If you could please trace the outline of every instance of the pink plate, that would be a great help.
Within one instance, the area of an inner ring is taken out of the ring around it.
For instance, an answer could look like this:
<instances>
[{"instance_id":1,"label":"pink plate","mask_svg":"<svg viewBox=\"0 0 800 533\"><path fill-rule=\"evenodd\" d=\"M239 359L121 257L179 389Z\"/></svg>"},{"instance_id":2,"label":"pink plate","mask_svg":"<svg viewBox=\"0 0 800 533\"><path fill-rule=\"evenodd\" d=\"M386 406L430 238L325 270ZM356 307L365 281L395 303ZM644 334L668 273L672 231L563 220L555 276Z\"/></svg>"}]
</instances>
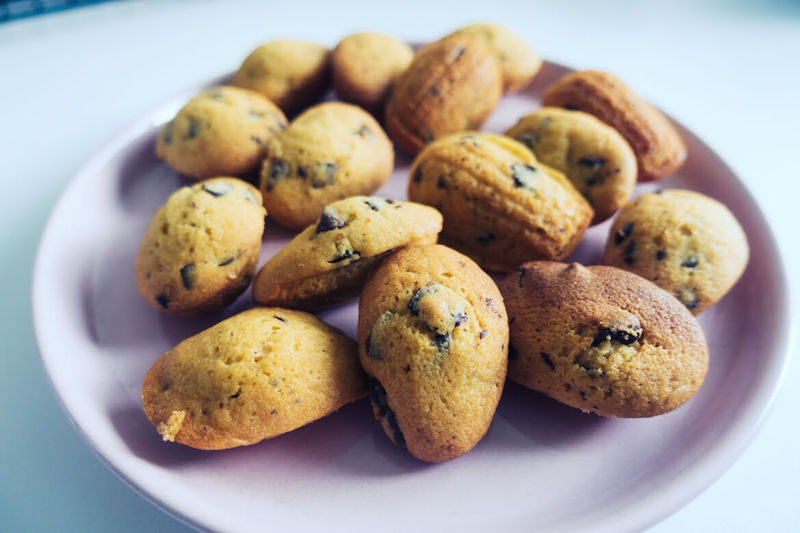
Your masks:
<instances>
[{"instance_id":1,"label":"pink plate","mask_svg":"<svg viewBox=\"0 0 800 533\"><path fill-rule=\"evenodd\" d=\"M33 281L34 322L43 363L54 388L78 430L108 466L155 504L196 527L225 531L251 531L258 527L278 531L411 531L423 523L426 530L624 531L641 529L674 512L715 480L747 446L774 397L787 357L788 315L785 277L774 239L756 203L734 173L700 139L681 127L690 157L678 174L656 185L639 186L637 193L658 188L692 188L719 199L733 211L747 231L752 257L743 278L727 297L699 317L712 351L709 375L698 395L678 410L652 419L607 419L582 413L509 382L490 430L474 450L460 459L437 465L423 464L391 444L373 419L367 400L361 400L316 423L251 447L209 453L162 441L143 413L139 393L144 374L159 355L183 339L252 304L249 292L221 314L185 320L150 309L137 294L133 279L134 256L152 214L183 180L154 157L153 147L158 128L200 87L195 87L148 114L99 151L75 177L53 211L40 244ZM502 132L520 117L538 107L541 90L568 70L549 62L527 91L504 98L485 130ZM574 258L585 263L597 263L610 221L588 231ZM321 318L355 336L357 307L355 303L321 314ZM393 176L378 194L404 199L409 159L400 155ZM290 238L290 233L268 224L260 264Z\"/></svg>"}]
</instances>

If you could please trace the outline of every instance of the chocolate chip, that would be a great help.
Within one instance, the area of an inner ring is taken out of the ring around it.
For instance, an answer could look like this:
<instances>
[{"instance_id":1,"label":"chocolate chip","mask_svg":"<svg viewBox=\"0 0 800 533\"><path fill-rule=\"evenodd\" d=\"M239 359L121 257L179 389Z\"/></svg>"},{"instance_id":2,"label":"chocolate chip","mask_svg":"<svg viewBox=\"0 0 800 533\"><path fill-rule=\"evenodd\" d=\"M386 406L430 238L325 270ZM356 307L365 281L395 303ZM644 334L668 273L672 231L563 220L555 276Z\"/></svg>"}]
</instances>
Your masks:
<instances>
[{"instance_id":1,"label":"chocolate chip","mask_svg":"<svg viewBox=\"0 0 800 533\"><path fill-rule=\"evenodd\" d=\"M231 184L227 182L213 182L209 183L206 183L201 186L202 190L215 197L220 197L230 192L234 188Z\"/></svg>"},{"instance_id":2,"label":"chocolate chip","mask_svg":"<svg viewBox=\"0 0 800 533\"><path fill-rule=\"evenodd\" d=\"M170 298L167 295L163 294L158 294L155 298L156 301L162 308L167 309L170 302Z\"/></svg>"},{"instance_id":3,"label":"chocolate chip","mask_svg":"<svg viewBox=\"0 0 800 533\"><path fill-rule=\"evenodd\" d=\"M472 144L473 147L480 147L480 144L477 136L470 134L469 135L465 135L461 137L460 141L462 142L466 142Z\"/></svg>"},{"instance_id":4,"label":"chocolate chip","mask_svg":"<svg viewBox=\"0 0 800 533\"><path fill-rule=\"evenodd\" d=\"M456 46L452 51L450 55L449 62L453 62L457 60L464 54L466 50L464 46Z\"/></svg>"},{"instance_id":5,"label":"chocolate chip","mask_svg":"<svg viewBox=\"0 0 800 533\"><path fill-rule=\"evenodd\" d=\"M693 269L697 267L699 260L695 257L693 256L688 258L681 263L681 266L684 267Z\"/></svg>"},{"instance_id":6,"label":"chocolate chip","mask_svg":"<svg viewBox=\"0 0 800 533\"><path fill-rule=\"evenodd\" d=\"M531 191L534 191L534 184L538 177L538 171L536 168L526 164L520 163L515 163L511 165L511 175L514 181L515 186Z\"/></svg>"},{"instance_id":7,"label":"chocolate chip","mask_svg":"<svg viewBox=\"0 0 800 533\"><path fill-rule=\"evenodd\" d=\"M372 210L377 212L381 208L387 204L387 201L379 198L371 198L363 202L369 206Z\"/></svg>"},{"instance_id":8,"label":"chocolate chip","mask_svg":"<svg viewBox=\"0 0 800 533\"><path fill-rule=\"evenodd\" d=\"M411 313L415 316L419 316L419 303L422 298L426 296L434 293L439 290L439 286L431 283L415 291L408 303L407 307Z\"/></svg>"},{"instance_id":9,"label":"chocolate chip","mask_svg":"<svg viewBox=\"0 0 800 533\"><path fill-rule=\"evenodd\" d=\"M199 131L200 127L200 123L193 119L192 119L189 124L188 128L187 133L184 138L184 140L192 139L196 137Z\"/></svg>"},{"instance_id":10,"label":"chocolate chip","mask_svg":"<svg viewBox=\"0 0 800 533\"><path fill-rule=\"evenodd\" d=\"M196 268L194 264L185 264L180 270L180 274L181 278L184 288L188 290L192 288L196 281Z\"/></svg>"},{"instance_id":11,"label":"chocolate chip","mask_svg":"<svg viewBox=\"0 0 800 533\"><path fill-rule=\"evenodd\" d=\"M370 128L369 128L365 125L361 125L361 127L354 133L357 135L363 138L370 138L374 136L374 134Z\"/></svg>"},{"instance_id":12,"label":"chocolate chip","mask_svg":"<svg viewBox=\"0 0 800 533\"><path fill-rule=\"evenodd\" d=\"M236 258L234 257L230 257L223 260L219 263L216 265L219 267L225 266L233 262Z\"/></svg>"},{"instance_id":13,"label":"chocolate chip","mask_svg":"<svg viewBox=\"0 0 800 533\"><path fill-rule=\"evenodd\" d=\"M434 85L429 88L429 93L433 96L439 96L440 94L440 90L438 86Z\"/></svg>"},{"instance_id":14,"label":"chocolate chip","mask_svg":"<svg viewBox=\"0 0 800 533\"><path fill-rule=\"evenodd\" d=\"M288 322L287 321L286 319L282 317L277 315L273 315L274 318L284 323Z\"/></svg>"},{"instance_id":15,"label":"chocolate chip","mask_svg":"<svg viewBox=\"0 0 800 533\"><path fill-rule=\"evenodd\" d=\"M379 350L372 344L372 334L370 333L367 338L365 342L365 351L368 356L373 359L382 361L383 357Z\"/></svg>"},{"instance_id":16,"label":"chocolate chip","mask_svg":"<svg viewBox=\"0 0 800 533\"><path fill-rule=\"evenodd\" d=\"M412 177L412 181L415 183L421 183L423 179L422 164L423 163L419 163L415 169Z\"/></svg>"},{"instance_id":17,"label":"chocolate chip","mask_svg":"<svg viewBox=\"0 0 800 533\"><path fill-rule=\"evenodd\" d=\"M698 300L695 297L695 299L685 304L686 308L690 310L697 308L699 304Z\"/></svg>"},{"instance_id":18,"label":"chocolate chip","mask_svg":"<svg viewBox=\"0 0 800 533\"><path fill-rule=\"evenodd\" d=\"M298 176L303 179L307 178L307 173L305 167L301 166L298 166L297 171Z\"/></svg>"},{"instance_id":19,"label":"chocolate chip","mask_svg":"<svg viewBox=\"0 0 800 533\"><path fill-rule=\"evenodd\" d=\"M262 145L263 143L262 139L256 136L252 136L250 137L252 141L259 145Z\"/></svg>"},{"instance_id":20,"label":"chocolate chip","mask_svg":"<svg viewBox=\"0 0 800 533\"><path fill-rule=\"evenodd\" d=\"M468 318L465 312L461 311L451 315L454 319L454 323L453 328L455 328L466 322Z\"/></svg>"},{"instance_id":21,"label":"chocolate chip","mask_svg":"<svg viewBox=\"0 0 800 533\"><path fill-rule=\"evenodd\" d=\"M534 145L538 144L542 140L538 134L531 132L527 132L521 134L516 137L516 140L522 143L530 149L533 149Z\"/></svg>"},{"instance_id":22,"label":"chocolate chip","mask_svg":"<svg viewBox=\"0 0 800 533\"><path fill-rule=\"evenodd\" d=\"M614 244L619 245L626 239L630 236L634 227L634 223L630 222L624 226L614 234Z\"/></svg>"},{"instance_id":23,"label":"chocolate chip","mask_svg":"<svg viewBox=\"0 0 800 533\"><path fill-rule=\"evenodd\" d=\"M520 267L515 270L520 273L518 280L518 284L519 288L523 288L523 279L525 275L527 270L523 267Z\"/></svg>"},{"instance_id":24,"label":"chocolate chip","mask_svg":"<svg viewBox=\"0 0 800 533\"><path fill-rule=\"evenodd\" d=\"M445 190L448 188L444 175L440 175L437 182L437 188Z\"/></svg>"},{"instance_id":25,"label":"chocolate chip","mask_svg":"<svg viewBox=\"0 0 800 533\"><path fill-rule=\"evenodd\" d=\"M336 215L327 207L323 209L323 210L316 228L316 234L345 227L348 223L336 217Z\"/></svg>"},{"instance_id":26,"label":"chocolate chip","mask_svg":"<svg viewBox=\"0 0 800 533\"><path fill-rule=\"evenodd\" d=\"M554 371L555 370L555 366L552 360L548 354L544 352L540 352L540 356L542 360L550 369Z\"/></svg>"},{"instance_id":27,"label":"chocolate chip","mask_svg":"<svg viewBox=\"0 0 800 533\"><path fill-rule=\"evenodd\" d=\"M656 253L656 259L660 261L660 260L664 260L667 256L667 252L666 249L662 248L663 249L659 249Z\"/></svg>"},{"instance_id":28,"label":"chocolate chip","mask_svg":"<svg viewBox=\"0 0 800 533\"><path fill-rule=\"evenodd\" d=\"M579 159L578 159L577 163L579 166L588 168L595 172L601 168L604 165L605 161L603 158L597 157L584 157Z\"/></svg>"},{"instance_id":29,"label":"chocolate chip","mask_svg":"<svg viewBox=\"0 0 800 533\"><path fill-rule=\"evenodd\" d=\"M635 325L627 328L628 329L612 330L609 328L600 328L597 333L591 344L592 347L596 347L606 341L612 341L627 345L633 344L635 342L641 337L642 329L640 326Z\"/></svg>"},{"instance_id":30,"label":"chocolate chip","mask_svg":"<svg viewBox=\"0 0 800 533\"><path fill-rule=\"evenodd\" d=\"M211 99L220 100L224 98L224 94L223 93L219 91L215 91L215 92L209 94L209 96Z\"/></svg>"},{"instance_id":31,"label":"chocolate chip","mask_svg":"<svg viewBox=\"0 0 800 533\"><path fill-rule=\"evenodd\" d=\"M332 264L340 262L360 255L359 252L352 250L345 250L341 253L342 254L327 262Z\"/></svg>"},{"instance_id":32,"label":"chocolate chip","mask_svg":"<svg viewBox=\"0 0 800 533\"><path fill-rule=\"evenodd\" d=\"M488 329L486 328L484 328L479 334L479 338L481 339L485 338L488 333Z\"/></svg>"},{"instance_id":33,"label":"chocolate chip","mask_svg":"<svg viewBox=\"0 0 800 533\"><path fill-rule=\"evenodd\" d=\"M493 233L489 232L482 232L477 236L476 240L481 244L487 245L488 244L495 240L495 236Z\"/></svg>"},{"instance_id":34,"label":"chocolate chip","mask_svg":"<svg viewBox=\"0 0 800 533\"><path fill-rule=\"evenodd\" d=\"M335 180L335 175L338 169L337 165L333 163L328 162L326 163L322 163L317 166L311 177L311 186L315 189L321 188L333 184Z\"/></svg>"},{"instance_id":35,"label":"chocolate chip","mask_svg":"<svg viewBox=\"0 0 800 533\"><path fill-rule=\"evenodd\" d=\"M286 178L290 172L290 168L288 163L280 159L273 159L270 163L268 174L269 178L277 180L278 179Z\"/></svg>"},{"instance_id":36,"label":"chocolate chip","mask_svg":"<svg viewBox=\"0 0 800 533\"><path fill-rule=\"evenodd\" d=\"M445 351L449 350L451 338L450 333L444 334L438 334L434 335L433 342L438 351Z\"/></svg>"},{"instance_id":37,"label":"chocolate chip","mask_svg":"<svg viewBox=\"0 0 800 533\"><path fill-rule=\"evenodd\" d=\"M637 249L635 240L631 240L625 249L624 253L623 260L626 264L631 265L634 263L635 258Z\"/></svg>"},{"instance_id":38,"label":"chocolate chip","mask_svg":"<svg viewBox=\"0 0 800 533\"><path fill-rule=\"evenodd\" d=\"M370 402L377 413L377 417L383 420L388 430L390 439L398 446L405 448L406 444L403 434L400 428L395 414L388 404L388 400L386 390L378 380L373 376L368 376L368 395Z\"/></svg>"}]
</instances>

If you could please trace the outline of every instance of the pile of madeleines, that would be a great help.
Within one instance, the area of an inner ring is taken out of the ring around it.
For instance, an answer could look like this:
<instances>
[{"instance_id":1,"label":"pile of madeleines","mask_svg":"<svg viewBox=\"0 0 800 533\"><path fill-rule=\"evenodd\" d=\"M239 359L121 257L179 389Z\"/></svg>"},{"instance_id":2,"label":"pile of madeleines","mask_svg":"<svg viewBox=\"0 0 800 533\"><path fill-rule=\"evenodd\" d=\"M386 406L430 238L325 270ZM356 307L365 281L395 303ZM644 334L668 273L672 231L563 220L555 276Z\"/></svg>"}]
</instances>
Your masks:
<instances>
[{"instance_id":1,"label":"pile of madeleines","mask_svg":"<svg viewBox=\"0 0 800 533\"><path fill-rule=\"evenodd\" d=\"M418 51L391 37L371 32L346 36L332 52L316 44L286 40L267 43L248 55L228 85L213 87L189 100L159 132L155 151L174 171L198 181L175 191L155 215L141 243L135 266L137 290L153 308L185 317L218 311L251 286L256 305L187 339L158 358L145 377L142 392L144 411L164 439L204 450L249 445L308 424L367 394L375 417L391 441L422 461L439 462L459 457L474 447L489 429L507 377L577 409L611 417L648 417L674 410L698 392L708 368L708 347L695 316L725 295L742 275L748 260L748 244L741 226L724 204L694 191L671 189L631 198L636 182L658 181L674 173L686 160L686 147L675 128L662 114L612 74L596 71L571 72L545 90L541 108L523 117L503 135L478 131L504 94L527 87L543 63L530 46L510 30L494 23L464 27ZM588 227L615 216L600 266L565 263ZM393 171L395 146L415 157L408 174L408 201L371 196ZM309 313L359 298L357 342ZM299 233L256 272L266 218ZM340 101L319 101L332 83Z\"/></svg>"}]
</instances>

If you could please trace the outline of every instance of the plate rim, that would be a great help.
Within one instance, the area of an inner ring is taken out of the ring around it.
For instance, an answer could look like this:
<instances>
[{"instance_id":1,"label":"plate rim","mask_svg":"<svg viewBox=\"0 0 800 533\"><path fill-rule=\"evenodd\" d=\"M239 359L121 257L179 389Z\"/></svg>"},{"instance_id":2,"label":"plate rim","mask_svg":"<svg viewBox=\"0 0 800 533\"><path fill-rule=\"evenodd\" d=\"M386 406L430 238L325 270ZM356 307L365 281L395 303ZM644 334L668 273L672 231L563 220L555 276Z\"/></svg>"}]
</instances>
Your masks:
<instances>
[{"instance_id":1,"label":"plate rim","mask_svg":"<svg viewBox=\"0 0 800 533\"><path fill-rule=\"evenodd\" d=\"M796 342L797 332L791 327L793 310L785 261L769 219L739 175L708 143L679 122L667 115L683 133L688 133L695 143L699 143L734 180L739 193L744 196L753 210L755 222L769 238L767 245L773 256L769 263L775 272L780 298L774 305L781 320L775 329L779 334L775 340L771 362L762 374L753 397L759 401L749 403L734 424L728 426L714 443L714 453L707 453L692 463L668 485L638 500L636 507L624 516L614 515L614 529L637 529L652 526L682 508L717 481L743 454L763 425L784 383L792 349ZM42 321L42 310L47 304L47 297L42 292L42 279L46 272L45 261L52 250L59 217L80 185L92 178L93 170L133 141L145 135L160 122L156 119L166 115L202 89L225 82L232 74L228 73L191 86L174 94L143 112L139 118L131 121L100 148L94 151L80 168L70 178L53 205L42 230L36 250L31 280L31 314L38 355L48 383L71 425L96 456L126 485L167 514L192 528L209 529L209 524L201 522L179 508L169 504L129 473L120 468L91 434L90 429L83 426L70 408L70 404L52 371L50 341L46 340L47 325ZM569 70L574 69L558 62L546 60L542 64ZM599 530L610 527L606 525L592 530Z\"/></svg>"}]
</instances>

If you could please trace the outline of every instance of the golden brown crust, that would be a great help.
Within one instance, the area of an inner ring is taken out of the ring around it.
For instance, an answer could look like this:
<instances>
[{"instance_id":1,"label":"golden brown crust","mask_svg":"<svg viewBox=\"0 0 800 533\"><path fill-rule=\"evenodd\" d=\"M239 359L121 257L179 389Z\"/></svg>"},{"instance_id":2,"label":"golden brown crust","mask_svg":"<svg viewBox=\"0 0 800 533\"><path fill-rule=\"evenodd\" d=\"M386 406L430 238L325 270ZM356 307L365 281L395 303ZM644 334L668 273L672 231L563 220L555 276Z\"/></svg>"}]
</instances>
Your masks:
<instances>
[{"instance_id":1,"label":"golden brown crust","mask_svg":"<svg viewBox=\"0 0 800 533\"><path fill-rule=\"evenodd\" d=\"M256 307L234 316L182 342L161 356L146 374L142 389L142 397L145 413L164 439L201 449L221 449L253 444L295 429L322 417L359 398L366 392L365 376L358 363L354 342L339 331L307 313L277 308Z\"/></svg>"},{"instance_id":2,"label":"golden brown crust","mask_svg":"<svg viewBox=\"0 0 800 533\"><path fill-rule=\"evenodd\" d=\"M410 154L416 154L427 144L441 136L460 131L478 129L496 106L502 93L502 75L498 60L488 47L480 41L469 37L453 36L436 42L419 51L408 68L398 79L387 104L385 116L387 131L398 146Z\"/></svg>"},{"instance_id":3,"label":"golden brown crust","mask_svg":"<svg viewBox=\"0 0 800 533\"><path fill-rule=\"evenodd\" d=\"M337 94L342 100L358 104L374 114L381 112L387 100L392 85L396 78L404 72L414 57L414 52L409 45L384 34L368 32L349 35L340 42L331 54L332 76Z\"/></svg>"},{"instance_id":4,"label":"golden brown crust","mask_svg":"<svg viewBox=\"0 0 800 533\"><path fill-rule=\"evenodd\" d=\"M258 189L236 178L221 177L202 181L190 187L183 187L174 192L156 214L142 240L135 262L135 280L139 293L151 307L183 316L190 316L213 312L227 305L246 289L254 274L263 235L265 212Z\"/></svg>"},{"instance_id":5,"label":"golden brown crust","mask_svg":"<svg viewBox=\"0 0 800 533\"><path fill-rule=\"evenodd\" d=\"M488 430L503 388L507 364L508 322L500 293L490 277L468 258L442 245L417 246L412 244L388 258L370 278L365 286L360 300L358 330L360 360L369 377L369 393L375 415L390 438L398 445L405 446L412 455L425 461L440 462L455 458L472 449Z\"/></svg>"},{"instance_id":6,"label":"golden brown crust","mask_svg":"<svg viewBox=\"0 0 800 533\"><path fill-rule=\"evenodd\" d=\"M635 186L637 174L637 166L635 154L622 136L614 129L593 116L582 112L550 107L544 107L522 118L504 134L521 142L532 150L537 160L563 173L594 209L593 225L609 218L627 202Z\"/></svg>"},{"instance_id":7,"label":"golden brown crust","mask_svg":"<svg viewBox=\"0 0 800 533\"><path fill-rule=\"evenodd\" d=\"M465 132L448 136L435 141L419 154L411 167L408 193L409 199L433 206L445 216L440 240L469 255L485 268L508 272L523 262L537 259L561 259L567 257L576 247L593 216L592 209L563 174L536 161L532 153L520 143L508 137L489 133Z\"/></svg>"},{"instance_id":8,"label":"golden brown crust","mask_svg":"<svg viewBox=\"0 0 800 533\"><path fill-rule=\"evenodd\" d=\"M316 101L324 92L328 86L330 71L330 54L326 48L315 43L293 40L279 40L267 43L253 50L246 58L235 74L231 84L258 92L273 102L287 114L293 114Z\"/></svg>"},{"instance_id":9,"label":"golden brown crust","mask_svg":"<svg viewBox=\"0 0 800 533\"><path fill-rule=\"evenodd\" d=\"M622 209L611 228L604 252L603 263L635 273L653 282L674 296L696 315L717 302L734 286L746 268L749 256L748 241L743 229L728 208L712 198L690 190L670 189L654 193L644 194Z\"/></svg>"},{"instance_id":10,"label":"golden brown crust","mask_svg":"<svg viewBox=\"0 0 800 533\"><path fill-rule=\"evenodd\" d=\"M701 386L708 367L708 351L702 329L693 316L671 295L639 276L611 267L538 261L524 264L499 285L509 313L512 349L509 356L509 378L528 387L542 392L567 405L605 416L620 417L646 417L661 414L676 408L692 397Z\"/></svg>"},{"instance_id":11,"label":"golden brown crust","mask_svg":"<svg viewBox=\"0 0 800 533\"><path fill-rule=\"evenodd\" d=\"M300 230L313 223L319 216L324 206L332 202L355 195L371 194L389 179L394 165L394 150L391 142L375 119L367 112L356 106L340 102L325 102L308 109L294 119L285 131L271 139L267 146L267 156L263 164L260 184L265 206L273 218L284 227Z\"/></svg>"},{"instance_id":12,"label":"golden brown crust","mask_svg":"<svg viewBox=\"0 0 800 533\"><path fill-rule=\"evenodd\" d=\"M258 93L237 87L222 86L212 88L190 99L162 129L156 141L156 155L181 174L198 179L222 175L245 175L254 170L264 157L264 148L269 138L286 128L287 120L279 108Z\"/></svg>"},{"instance_id":13,"label":"golden brown crust","mask_svg":"<svg viewBox=\"0 0 800 533\"><path fill-rule=\"evenodd\" d=\"M452 35L468 36L483 41L496 55L500 63L503 77L503 93L509 93L521 90L528 85L541 68L542 60L527 42L508 27L498 24L481 23L467 26L456 30Z\"/></svg>"},{"instance_id":14,"label":"golden brown crust","mask_svg":"<svg viewBox=\"0 0 800 533\"><path fill-rule=\"evenodd\" d=\"M685 161L687 154L686 146L675 128L661 112L635 93L619 79L609 73L588 70L569 73L547 89L542 98L543 105L580 110L595 116L616 129L630 144L637 156L638 166L638 181L645 182L663 179L675 172Z\"/></svg>"},{"instance_id":15,"label":"golden brown crust","mask_svg":"<svg viewBox=\"0 0 800 533\"><path fill-rule=\"evenodd\" d=\"M306 309L318 309L336 304L356 296L366 280L367 275L385 255L410 243L423 244L434 244L442 225L442 216L433 208L411 202L387 200L381 198L359 196L337 201L325 207L319 219L298 235L266 263L258 273L253 284L253 297L258 303Z\"/></svg>"}]
</instances>

